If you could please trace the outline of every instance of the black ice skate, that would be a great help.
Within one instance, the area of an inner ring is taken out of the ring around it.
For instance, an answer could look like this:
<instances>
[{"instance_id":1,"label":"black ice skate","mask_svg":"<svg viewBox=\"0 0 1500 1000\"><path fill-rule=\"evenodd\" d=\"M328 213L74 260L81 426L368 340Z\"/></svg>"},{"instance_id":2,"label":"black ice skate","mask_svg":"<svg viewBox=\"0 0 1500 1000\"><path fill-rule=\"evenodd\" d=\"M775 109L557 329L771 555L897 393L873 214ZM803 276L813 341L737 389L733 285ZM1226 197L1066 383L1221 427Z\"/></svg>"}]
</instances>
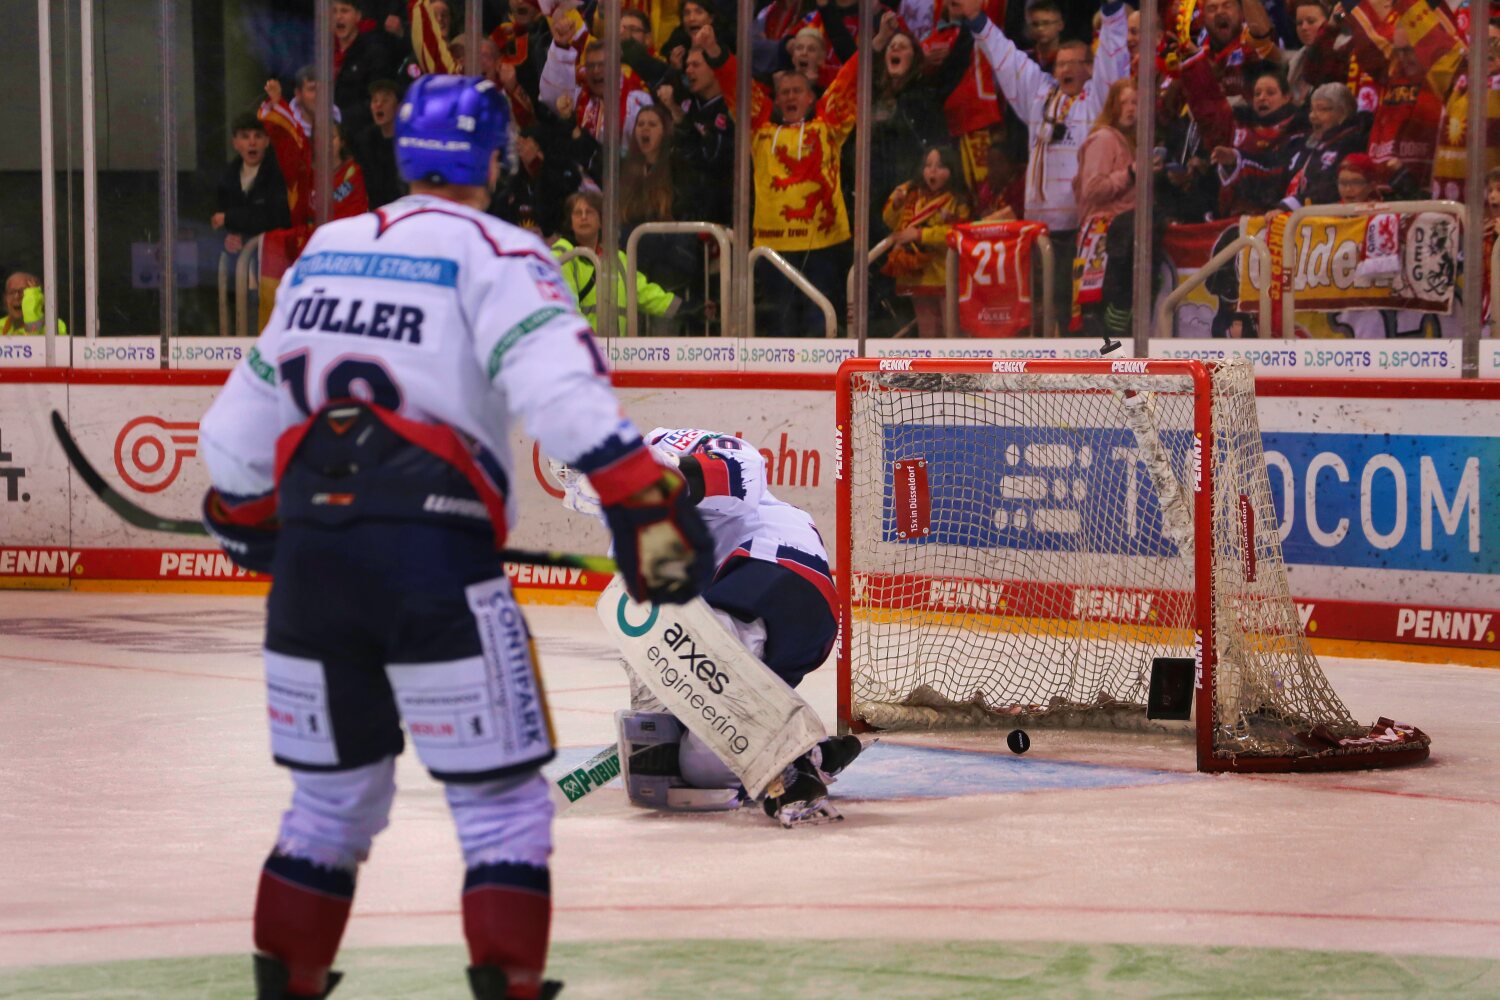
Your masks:
<instances>
[{"instance_id":1,"label":"black ice skate","mask_svg":"<svg viewBox=\"0 0 1500 1000\"><path fill-rule=\"evenodd\" d=\"M342 973L329 970L324 991L315 995L291 993L289 989L290 971L281 960L273 956L256 953L253 957L253 966L257 1000L320 1000L329 996L342 978Z\"/></svg>"},{"instance_id":2,"label":"black ice skate","mask_svg":"<svg viewBox=\"0 0 1500 1000\"><path fill-rule=\"evenodd\" d=\"M787 829L843 820L843 815L828 801L826 785L811 757L818 751L815 750L798 758L787 770L780 780L772 785L762 803L764 812Z\"/></svg>"},{"instance_id":3,"label":"black ice skate","mask_svg":"<svg viewBox=\"0 0 1500 1000\"><path fill-rule=\"evenodd\" d=\"M824 783L829 784L858 757L864 748L864 743L856 736L850 735L832 737L820 742L808 755Z\"/></svg>"},{"instance_id":4,"label":"black ice skate","mask_svg":"<svg viewBox=\"0 0 1500 1000\"><path fill-rule=\"evenodd\" d=\"M503 969L493 966L470 966L467 971L471 990L476 1000L506 1000L508 993L508 977ZM541 985L539 1000L553 1000L561 994L563 983L552 980L544 980Z\"/></svg>"}]
</instances>

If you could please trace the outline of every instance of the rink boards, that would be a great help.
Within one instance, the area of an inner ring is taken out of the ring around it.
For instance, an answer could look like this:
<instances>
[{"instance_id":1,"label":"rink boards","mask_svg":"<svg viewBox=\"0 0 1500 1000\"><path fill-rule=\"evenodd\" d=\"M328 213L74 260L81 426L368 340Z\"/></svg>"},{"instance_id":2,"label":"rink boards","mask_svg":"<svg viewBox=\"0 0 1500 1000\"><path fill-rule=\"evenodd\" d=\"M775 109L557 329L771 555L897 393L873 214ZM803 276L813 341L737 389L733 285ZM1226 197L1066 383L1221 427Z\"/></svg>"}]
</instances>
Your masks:
<instances>
[{"instance_id":1,"label":"rink boards","mask_svg":"<svg viewBox=\"0 0 1500 1000\"><path fill-rule=\"evenodd\" d=\"M1303 626L1313 637L1424 644L1500 652L1500 380L1272 378L1258 382L1259 417L1291 586ZM197 422L225 376L222 370L137 371L0 368L0 587L199 590L254 589L266 581L235 568L203 538L150 533L124 524L72 475L47 423L51 410L62 412L85 454L124 495L157 515L193 518L208 478L197 453ZM626 409L641 427L695 425L742 436L758 445L767 459L768 485L779 497L810 510L832 544L835 502L834 405L831 374L619 371L614 376ZM510 539L515 547L604 551L608 541L601 525L562 509L559 492L532 442L515 434L513 476L522 516ZM536 600L580 600L602 589L606 580L575 570L510 566L515 584ZM1085 597L1095 614L1129 625L1153 604L1151 594L1123 588ZM981 609L993 597L980 584L934 580L934 592Z\"/></svg>"}]
</instances>

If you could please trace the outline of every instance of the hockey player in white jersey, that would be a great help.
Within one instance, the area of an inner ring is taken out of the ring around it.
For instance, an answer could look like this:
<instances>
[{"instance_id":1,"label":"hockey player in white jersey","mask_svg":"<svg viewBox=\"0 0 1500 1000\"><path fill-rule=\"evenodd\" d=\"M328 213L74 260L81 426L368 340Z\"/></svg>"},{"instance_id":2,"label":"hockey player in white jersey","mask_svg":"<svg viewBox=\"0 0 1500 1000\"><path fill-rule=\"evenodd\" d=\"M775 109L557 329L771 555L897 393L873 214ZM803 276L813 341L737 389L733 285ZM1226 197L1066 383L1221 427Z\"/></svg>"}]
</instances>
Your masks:
<instances>
[{"instance_id":1,"label":"hockey player in white jersey","mask_svg":"<svg viewBox=\"0 0 1500 1000\"><path fill-rule=\"evenodd\" d=\"M694 428L656 428L645 438L662 461L679 469L713 539L716 574L702 595L722 626L791 690L826 660L837 637L836 595L823 542L810 514L775 497L766 487L766 459L753 445L735 436ZM740 775L687 727L671 717L630 664L632 712L619 715L622 765L630 798L638 805L696 810L738 808ZM839 816L827 803L827 784L857 756L862 746L856 736L825 739L790 764L775 793L767 794L761 803L767 814L789 825ZM566 468L554 465L565 487L563 504L582 513L597 514L600 510L587 481Z\"/></svg>"},{"instance_id":2,"label":"hockey player in white jersey","mask_svg":"<svg viewBox=\"0 0 1500 1000\"><path fill-rule=\"evenodd\" d=\"M273 574L264 649L273 757L291 770L295 791L259 883L254 922L257 994L261 1000L326 996L339 978L330 971L349 913L357 870L388 818L404 727L425 767L443 782L467 868L461 901L471 989L482 1000L536 1000L560 989L542 978L550 927L551 803L539 767L554 756L553 733L527 630L498 556L515 511L507 430L518 417L547 454L586 471L598 488L622 578L634 599L676 603L695 596L711 573L711 544L679 473L658 463L614 398L597 347L544 243L483 213L496 180L509 115L493 85L478 78L427 76L414 83L397 115L397 160L413 194L374 212L319 228L282 284L271 320L201 422L200 445L214 484L203 506L209 529L241 566Z\"/></svg>"}]
</instances>

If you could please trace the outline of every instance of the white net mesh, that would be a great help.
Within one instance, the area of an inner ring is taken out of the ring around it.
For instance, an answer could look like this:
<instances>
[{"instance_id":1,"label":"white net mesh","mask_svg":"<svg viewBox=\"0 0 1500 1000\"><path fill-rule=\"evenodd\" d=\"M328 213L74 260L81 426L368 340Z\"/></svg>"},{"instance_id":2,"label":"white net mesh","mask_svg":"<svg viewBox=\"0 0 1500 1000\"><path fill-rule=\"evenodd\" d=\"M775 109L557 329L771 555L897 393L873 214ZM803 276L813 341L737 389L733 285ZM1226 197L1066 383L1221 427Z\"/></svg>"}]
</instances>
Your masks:
<instances>
[{"instance_id":1,"label":"white net mesh","mask_svg":"<svg viewBox=\"0 0 1500 1000\"><path fill-rule=\"evenodd\" d=\"M1287 586L1256 417L1252 369L1247 363L1223 363L1214 371L1211 440L1214 524L1209 532L1193 532L1194 396L1190 376L851 372L850 461L840 488L850 490L851 624L848 647L854 717L880 728L1009 725L1020 715L1033 723L1143 725L1153 657L1193 657L1195 599L1193 545L1211 544L1215 571L1215 753L1232 755L1305 755L1310 730L1334 740L1364 735L1330 687L1305 641Z\"/></svg>"}]
</instances>

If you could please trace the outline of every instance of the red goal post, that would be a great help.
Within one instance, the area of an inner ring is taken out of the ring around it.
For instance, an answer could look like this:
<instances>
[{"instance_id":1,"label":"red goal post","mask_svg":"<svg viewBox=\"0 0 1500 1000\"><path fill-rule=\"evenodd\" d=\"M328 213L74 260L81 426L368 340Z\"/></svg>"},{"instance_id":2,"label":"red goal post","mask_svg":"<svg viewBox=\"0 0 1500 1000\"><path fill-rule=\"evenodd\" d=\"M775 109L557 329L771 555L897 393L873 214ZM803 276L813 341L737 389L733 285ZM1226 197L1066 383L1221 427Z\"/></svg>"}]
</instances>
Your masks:
<instances>
[{"instance_id":1,"label":"red goal post","mask_svg":"<svg viewBox=\"0 0 1500 1000\"><path fill-rule=\"evenodd\" d=\"M1427 757L1430 740L1416 728L1381 719L1372 726L1357 725L1328 683L1308 645L1289 593L1256 418L1253 370L1248 362L1180 360L936 360L887 358L846 360L837 378L838 581L840 612L838 719L841 730L1072 726L1142 729L1193 728L1199 769L1207 771L1335 770L1408 764Z\"/></svg>"}]
</instances>

